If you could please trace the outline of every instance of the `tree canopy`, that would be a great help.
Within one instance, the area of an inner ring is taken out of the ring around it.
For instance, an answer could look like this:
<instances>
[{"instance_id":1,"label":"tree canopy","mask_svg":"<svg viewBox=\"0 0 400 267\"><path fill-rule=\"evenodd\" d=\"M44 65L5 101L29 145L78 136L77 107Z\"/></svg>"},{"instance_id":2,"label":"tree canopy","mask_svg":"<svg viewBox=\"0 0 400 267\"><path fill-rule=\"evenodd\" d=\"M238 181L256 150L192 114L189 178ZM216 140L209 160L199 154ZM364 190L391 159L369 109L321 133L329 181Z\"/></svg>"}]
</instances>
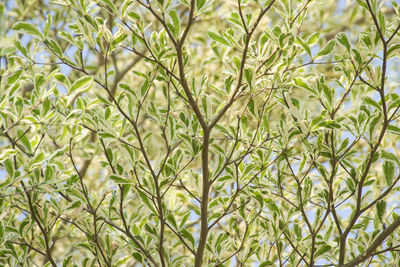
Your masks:
<instances>
[{"instance_id":1,"label":"tree canopy","mask_svg":"<svg viewBox=\"0 0 400 267\"><path fill-rule=\"evenodd\" d=\"M2 0L0 4L0 266L216 266L400 266L400 112L400 13L399 1L367 0L173 0Z\"/></svg>"}]
</instances>

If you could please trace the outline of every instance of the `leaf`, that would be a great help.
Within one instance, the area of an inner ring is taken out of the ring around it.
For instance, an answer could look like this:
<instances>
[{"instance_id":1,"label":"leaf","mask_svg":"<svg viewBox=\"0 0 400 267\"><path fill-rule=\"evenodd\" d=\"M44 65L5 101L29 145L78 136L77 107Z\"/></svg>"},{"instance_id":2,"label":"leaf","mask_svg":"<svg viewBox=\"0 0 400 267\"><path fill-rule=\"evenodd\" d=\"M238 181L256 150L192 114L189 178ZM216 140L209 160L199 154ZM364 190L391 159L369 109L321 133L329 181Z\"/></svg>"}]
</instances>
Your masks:
<instances>
[{"instance_id":1,"label":"leaf","mask_svg":"<svg viewBox=\"0 0 400 267\"><path fill-rule=\"evenodd\" d=\"M110 0L102 0L102 2L103 2L113 11L114 11L115 14L118 14L117 8L116 7L112 1Z\"/></svg>"},{"instance_id":2,"label":"leaf","mask_svg":"<svg viewBox=\"0 0 400 267\"><path fill-rule=\"evenodd\" d=\"M132 182L131 180L119 175L113 174L111 174L109 178L114 182L120 184L131 184Z\"/></svg>"},{"instance_id":3,"label":"leaf","mask_svg":"<svg viewBox=\"0 0 400 267\"><path fill-rule=\"evenodd\" d=\"M45 181L50 181L53 177L54 179L54 168L53 166L49 166L46 168L45 175Z\"/></svg>"},{"instance_id":4,"label":"leaf","mask_svg":"<svg viewBox=\"0 0 400 267\"><path fill-rule=\"evenodd\" d=\"M291 97L290 99L292 104L298 109L300 110L300 105L301 105L299 100L296 98Z\"/></svg>"},{"instance_id":5,"label":"leaf","mask_svg":"<svg viewBox=\"0 0 400 267\"><path fill-rule=\"evenodd\" d=\"M203 7L206 2L206 0L196 0L196 4L197 10L199 10Z\"/></svg>"},{"instance_id":6,"label":"leaf","mask_svg":"<svg viewBox=\"0 0 400 267\"><path fill-rule=\"evenodd\" d=\"M149 209L154 213L156 213L156 211L153 206L150 202L147 196L143 193L139 191L137 191L137 193L142 200Z\"/></svg>"},{"instance_id":7,"label":"leaf","mask_svg":"<svg viewBox=\"0 0 400 267\"><path fill-rule=\"evenodd\" d=\"M381 30L383 35L385 35L386 28L386 24L385 15L384 16L383 12L380 11L378 14L379 27Z\"/></svg>"},{"instance_id":8,"label":"leaf","mask_svg":"<svg viewBox=\"0 0 400 267\"><path fill-rule=\"evenodd\" d=\"M350 52L350 45L347 35L345 33L341 32L336 35L336 39L339 43L345 47L348 52Z\"/></svg>"},{"instance_id":9,"label":"leaf","mask_svg":"<svg viewBox=\"0 0 400 267\"><path fill-rule=\"evenodd\" d=\"M17 70L17 71L8 77L7 82L8 85L11 85L17 81L18 81L21 76L22 72L22 70Z\"/></svg>"},{"instance_id":10,"label":"leaf","mask_svg":"<svg viewBox=\"0 0 400 267\"><path fill-rule=\"evenodd\" d=\"M381 106L374 100L371 98L367 96L365 97L363 97L363 102L364 102L369 105L374 107L379 111L381 110Z\"/></svg>"},{"instance_id":11,"label":"leaf","mask_svg":"<svg viewBox=\"0 0 400 267\"><path fill-rule=\"evenodd\" d=\"M65 259L63 261L63 267L71 266L73 264L69 264L69 263L71 260L73 256L74 255L71 255L69 256Z\"/></svg>"},{"instance_id":12,"label":"leaf","mask_svg":"<svg viewBox=\"0 0 400 267\"><path fill-rule=\"evenodd\" d=\"M400 162L396 155L390 152L389 152L382 150L381 153L382 158L389 160L393 162L396 162L398 166L399 164L400 166Z\"/></svg>"},{"instance_id":13,"label":"leaf","mask_svg":"<svg viewBox=\"0 0 400 267\"><path fill-rule=\"evenodd\" d=\"M306 42L304 42L299 36L297 39L296 37L296 42L303 48L310 57L312 56L310 47L309 46Z\"/></svg>"},{"instance_id":14,"label":"leaf","mask_svg":"<svg viewBox=\"0 0 400 267\"><path fill-rule=\"evenodd\" d=\"M185 224L189 218L190 216L190 212L187 212L183 217L179 227L179 229L182 229L185 225Z\"/></svg>"},{"instance_id":15,"label":"leaf","mask_svg":"<svg viewBox=\"0 0 400 267\"><path fill-rule=\"evenodd\" d=\"M364 0L357 0L358 4L364 8L368 10L368 7Z\"/></svg>"},{"instance_id":16,"label":"leaf","mask_svg":"<svg viewBox=\"0 0 400 267\"><path fill-rule=\"evenodd\" d=\"M235 65L237 70L239 71L240 70L241 62L241 61L238 57L234 56L232 60Z\"/></svg>"},{"instance_id":17,"label":"leaf","mask_svg":"<svg viewBox=\"0 0 400 267\"><path fill-rule=\"evenodd\" d=\"M191 242L192 246L194 246L195 242L195 240L191 233L187 230L185 228L181 230L181 235L187 239Z\"/></svg>"},{"instance_id":18,"label":"leaf","mask_svg":"<svg viewBox=\"0 0 400 267\"><path fill-rule=\"evenodd\" d=\"M378 218L382 221L382 219L385 213L386 207L387 202L386 204L386 202L382 200L383 201L379 201L376 203L377 213Z\"/></svg>"},{"instance_id":19,"label":"leaf","mask_svg":"<svg viewBox=\"0 0 400 267\"><path fill-rule=\"evenodd\" d=\"M120 32L118 35L114 36L114 38L112 42L113 46L115 47L127 38L127 34Z\"/></svg>"},{"instance_id":20,"label":"leaf","mask_svg":"<svg viewBox=\"0 0 400 267\"><path fill-rule=\"evenodd\" d=\"M147 78L141 87L140 92L141 93L140 96L143 97L145 96L149 88L149 86L150 84L148 79Z\"/></svg>"},{"instance_id":21,"label":"leaf","mask_svg":"<svg viewBox=\"0 0 400 267\"><path fill-rule=\"evenodd\" d=\"M387 186L391 186L395 172L395 166L393 162L389 161L385 161L383 165L383 168L384 176Z\"/></svg>"},{"instance_id":22,"label":"leaf","mask_svg":"<svg viewBox=\"0 0 400 267\"><path fill-rule=\"evenodd\" d=\"M255 115L254 102L254 100L252 99L250 99L248 106L249 109L252 114Z\"/></svg>"},{"instance_id":23,"label":"leaf","mask_svg":"<svg viewBox=\"0 0 400 267\"><path fill-rule=\"evenodd\" d=\"M300 77L295 77L297 78L293 78L293 80L295 84L296 85L305 89L306 89L314 94L315 94L315 90L309 86L307 82L302 78Z\"/></svg>"},{"instance_id":24,"label":"leaf","mask_svg":"<svg viewBox=\"0 0 400 267\"><path fill-rule=\"evenodd\" d=\"M317 43L319 39L320 34L321 33L317 32L313 34L308 38L307 43L309 45L313 45Z\"/></svg>"},{"instance_id":25,"label":"leaf","mask_svg":"<svg viewBox=\"0 0 400 267\"><path fill-rule=\"evenodd\" d=\"M56 57L63 58L63 52L59 45L58 44L58 43L51 39L48 39L46 42L49 47L52 51L53 52L58 56Z\"/></svg>"},{"instance_id":26,"label":"leaf","mask_svg":"<svg viewBox=\"0 0 400 267\"><path fill-rule=\"evenodd\" d=\"M125 17L126 16L126 12L129 6L132 4L133 0L125 0L123 4L122 3L120 10L121 8L121 13L122 17Z\"/></svg>"},{"instance_id":27,"label":"leaf","mask_svg":"<svg viewBox=\"0 0 400 267\"><path fill-rule=\"evenodd\" d=\"M42 33L33 25L29 23L23 22L16 22L18 23L14 24L13 29L14 30L18 32L31 35L36 38L40 40L44 40L44 37Z\"/></svg>"},{"instance_id":28,"label":"leaf","mask_svg":"<svg viewBox=\"0 0 400 267\"><path fill-rule=\"evenodd\" d=\"M299 224L294 224L294 231L297 237L299 238L303 237L302 236L301 228L297 225Z\"/></svg>"},{"instance_id":29,"label":"leaf","mask_svg":"<svg viewBox=\"0 0 400 267\"><path fill-rule=\"evenodd\" d=\"M132 255L138 262L142 263L143 262L143 258L141 254L137 252L133 252Z\"/></svg>"},{"instance_id":30,"label":"leaf","mask_svg":"<svg viewBox=\"0 0 400 267\"><path fill-rule=\"evenodd\" d=\"M21 143L22 143L27 150L27 152L32 153L32 147L31 143L28 138L25 132L23 132L20 128L18 131L18 135Z\"/></svg>"},{"instance_id":31,"label":"leaf","mask_svg":"<svg viewBox=\"0 0 400 267\"><path fill-rule=\"evenodd\" d=\"M244 71L244 73L246 80L250 87L251 87L253 76L253 72L250 68L246 68Z\"/></svg>"},{"instance_id":32,"label":"leaf","mask_svg":"<svg viewBox=\"0 0 400 267\"><path fill-rule=\"evenodd\" d=\"M326 44L322 50L320 50L316 57L318 57L328 55L334 50L335 46L335 40L332 40L330 41Z\"/></svg>"},{"instance_id":33,"label":"leaf","mask_svg":"<svg viewBox=\"0 0 400 267\"><path fill-rule=\"evenodd\" d=\"M387 130L387 131L392 133L395 134L400 135L400 127L393 125L388 125Z\"/></svg>"},{"instance_id":34,"label":"leaf","mask_svg":"<svg viewBox=\"0 0 400 267\"><path fill-rule=\"evenodd\" d=\"M218 34L210 31L207 31L207 33L211 39L212 39L217 42L227 46L230 46L230 44L225 38Z\"/></svg>"},{"instance_id":35,"label":"leaf","mask_svg":"<svg viewBox=\"0 0 400 267\"><path fill-rule=\"evenodd\" d=\"M46 20L44 28L44 35L47 39L47 36L49 32L51 25L52 21L52 17L51 14L48 14Z\"/></svg>"},{"instance_id":36,"label":"leaf","mask_svg":"<svg viewBox=\"0 0 400 267\"><path fill-rule=\"evenodd\" d=\"M271 261L268 260L263 262L259 265L259 267L274 266L274 263Z\"/></svg>"},{"instance_id":37,"label":"leaf","mask_svg":"<svg viewBox=\"0 0 400 267\"><path fill-rule=\"evenodd\" d=\"M18 41L15 42L15 47L26 57L29 59L31 58L28 56L28 52L26 48Z\"/></svg>"},{"instance_id":38,"label":"leaf","mask_svg":"<svg viewBox=\"0 0 400 267\"><path fill-rule=\"evenodd\" d=\"M13 176L14 172L14 169L11 158L10 157L8 158L4 161L4 166L7 172L10 176Z\"/></svg>"},{"instance_id":39,"label":"leaf","mask_svg":"<svg viewBox=\"0 0 400 267\"><path fill-rule=\"evenodd\" d=\"M387 54L389 58L393 52L400 49L400 44L394 44L396 45L393 45L388 49ZM397 56L399 56L398 54Z\"/></svg>"},{"instance_id":40,"label":"leaf","mask_svg":"<svg viewBox=\"0 0 400 267\"><path fill-rule=\"evenodd\" d=\"M319 84L323 91L328 101L328 103L332 105L333 99L333 93L331 89L325 84L322 83L321 85L321 83Z\"/></svg>"},{"instance_id":41,"label":"leaf","mask_svg":"<svg viewBox=\"0 0 400 267\"><path fill-rule=\"evenodd\" d=\"M88 89L91 84L93 80L93 78L89 76L85 76L75 81L72 85L70 91L71 93L77 90L81 91L84 90Z\"/></svg>"},{"instance_id":42,"label":"leaf","mask_svg":"<svg viewBox=\"0 0 400 267\"><path fill-rule=\"evenodd\" d=\"M0 50L0 57L3 56L5 56L13 53L18 49L14 46L6 46L1 49Z\"/></svg>"},{"instance_id":43,"label":"leaf","mask_svg":"<svg viewBox=\"0 0 400 267\"><path fill-rule=\"evenodd\" d=\"M361 34L361 39L366 46L370 49L371 49L372 44L371 40L371 36L366 34L362 35Z\"/></svg>"},{"instance_id":44,"label":"leaf","mask_svg":"<svg viewBox=\"0 0 400 267\"><path fill-rule=\"evenodd\" d=\"M359 66L362 65L362 58L360 52L356 49L352 49L352 50L354 57L356 60Z\"/></svg>"},{"instance_id":45,"label":"leaf","mask_svg":"<svg viewBox=\"0 0 400 267\"><path fill-rule=\"evenodd\" d=\"M0 221L0 242L2 242L4 237L5 230L4 229L3 223L4 222Z\"/></svg>"},{"instance_id":46,"label":"leaf","mask_svg":"<svg viewBox=\"0 0 400 267\"><path fill-rule=\"evenodd\" d=\"M317 258L319 256L324 254L332 249L332 247L330 245L324 244L322 247L317 250L315 254L315 258Z\"/></svg>"},{"instance_id":47,"label":"leaf","mask_svg":"<svg viewBox=\"0 0 400 267\"><path fill-rule=\"evenodd\" d=\"M341 127L341 125L336 122L332 120L327 120L320 123L320 125L324 127L332 129L333 128L335 128L340 129Z\"/></svg>"},{"instance_id":48,"label":"leaf","mask_svg":"<svg viewBox=\"0 0 400 267\"><path fill-rule=\"evenodd\" d=\"M175 11L177 10L171 10L169 13L169 15L173 23L176 34L178 35L180 30L180 20L177 12Z\"/></svg>"}]
</instances>

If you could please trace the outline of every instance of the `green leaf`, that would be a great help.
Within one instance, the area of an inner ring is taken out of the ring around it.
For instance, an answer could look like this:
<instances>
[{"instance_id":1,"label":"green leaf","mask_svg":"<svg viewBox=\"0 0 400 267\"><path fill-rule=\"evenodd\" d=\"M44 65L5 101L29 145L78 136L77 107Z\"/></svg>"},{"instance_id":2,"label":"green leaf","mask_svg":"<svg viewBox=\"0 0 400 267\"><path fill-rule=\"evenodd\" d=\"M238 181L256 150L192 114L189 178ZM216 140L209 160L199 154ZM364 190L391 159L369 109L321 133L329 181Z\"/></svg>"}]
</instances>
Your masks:
<instances>
[{"instance_id":1,"label":"green leaf","mask_svg":"<svg viewBox=\"0 0 400 267\"><path fill-rule=\"evenodd\" d=\"M0 221L0 242L2 242L4 237L5 232L3 223L4 222Z\"/></svg>"},{"instance_id":2,"label":"green leaf","mask_svg":"<svg viewBox=\"0 0 400 267\"><path fill-rule=\"evenodd\" d=\"M378 14L379 27L381 30L383 35L385 35L386 29L386 21L385 16L381 10Z\"/></svg>"},{"instance_id":3,"label":"green leaf","mask_svg":"<svg viewBox=\"0 0 400 267\"><path fill-rule=\"evenodd\" d=\"M14 24L13 29L14 30L18 32L31 35L36 38L40 40L44 40L44 37L42 33L33 25L29 23L23 22L16 22L18 23Z\"/></svg>"},{"instance_id":4,"label":"green leaf","mask_svg":"<svg viewBox=\"0 0 400 267\"><path fill-rule=\"evenodd\" d=\"M102 0L102 2L103 2L113 11L114 11L115 14L118 14L117 8L116 7L112 1L110 0Z\"/></svg>"},{"instance_id":5,"label":"green leaf","mask_svg":"<svg viewBox=\"0 0 400 267\"><path fill-rule=\"evenodd\" d=\"M29 59L31 58L28 56L28 52L26 48L18 41L16 41L15 44L16 48L26 57Z\"/></svg>"},{"instance_id":6,"label":"green leaf","mask_svg":"<svg viewBox=\"0 0 400 267\"><path fill-rule=\"evenodd\" d=\"M294 231L297 237L300 238L302 237L302 233L301 228L297 225L299 224L294 224Z\"/></svg>"},{"instance_id":7,"label":"green leaf","mask_svg":"<svg viewBox=\"0 0 400 267\"><path fill-rule=\"evenodd\" d=\"M180 30L180 20L178 14L176 10L171 10L169 13L169 15L173 23L176 34L178 35Z\"/></svg>"},{"instance_id":8,"label":"green leaf","mask_svg":"<svg viewBox=\"0 0 400 267\"><path fill-rule=\"evenodd\" d=\"M299 37L297 38L296 39L296 43L298 43L306 52L310 57L312 56L310 47L309 46L306 42L305 42Z\"/></svg>"},{"instance_id":9,"label":"green leaf","mask_svg":"<svg viewBox=\"0 0 400 267\"><path fill-rule=\"evenodd\" d=\"M395 53L395 51L400 49L400 44L395 44L393 45L388 49L387 54L389 58L394 51ZM399 56L398 54L397 56Z\"/></svg>"},{"instance_id":10,"label":"green leaf","mask_svg":"<svg viewBox=\"0 0 400 267\"><path fill-rule=\"evenodd\" d=\"M376 203L377 213L378 218L382 221L382 219L385 213L386 207L386 202L382 200L383 201L379 201Z\"/></svg>"},{"instance_id":11,"label":"green leaf","mask_svg":"<svg viewBox=\"0 0 400 267\"><path fill-rule=\"evenodd\" d=\"M352 49L352 50L354 57L356 60L359 66L362 65L362 61L363 63L362 58L360 52L356 49Z\"/></svg>"},{"instance_id":12,"label":"green leaf","mask_svg":"<svg viewBox=\"0 0 400 267\"><path fill-rule=\"evenodd\" d=\"M51 39L48 39L46 42L46 43L55 55L60 58L63 58L63 52L59 45L58 44L58 43Z\"/></svg>"},{"instance_id":13,"label":"green leaf","mask_svg":"<svg viewBox=\"0 0 400 267\"><path fill-rule=\"evenodd\" d=\"M307 90L313 93L314 94L315 94L315 90L308 85L308 84L303 78L299 77L295 77L294 79L293 77L294 84Z\"/></svg>"},{"instance_id":14,"label":"green leaf","mask_svg":"<svg viewBox=\"0 0 400 267\"><path fill-rule=\"evenodd\" d=\"M22 70L17 70L17 71L8 77L7 82L8 85L11 85L20 79L22 72Z\"/></svg>"},{"instance_id":15,"label":"green leaf","mask_svg":"<svg viewBox=\"0 0 400 267\"><path fill-rule=\"evenodd\" d=\"M330 41L326 44L322 50L320 50L316 57L320 57L323 56L328 55L334 50L335 46L335 40L332 40Z\"/></svg>"},{"instance_id":16,"label":"green leaf","mask_svg":"<svg viewBox=\"0 0 400 267\"><path fill-rule=\"evenodd\" d=\"M0 50L0 57L3 56L5 56L13 53L18 49L14 46L6 46L1 49Z\"/></svg>"},{"instance_id":17,"label":"green leaf","mask_svg":"<svg viewBox=\"0 0 400 267\"><path fill-rule=\"evenodd\" d=\"M113 46L115 47L127 38L127 34L123 33L121 33L115 36L114 37L114 38L112 42Z\"/></svg>"},{"instance_id":18,"label":"green leaf","mask_svg":"<svg viewBox=\"0 0 400 267\"><path fill-rule=\"evenodd\" d=\"M148 198L145 194L140 191L137 191L137 193L142 200L149 209L154 213L156 213L156 211L153 206L150 202Z\"/></svg>"},{"instance_id":19,"label":"green leaf","mask_svg":"<svg viewBox=\"0 0 400 267\"><path fill-rule=\"evenodd\" d=\"M114 182L120 184L131 184L132 182L131 180L119 175L113 174L111 174L109 178Z\"/></svg>"},{"instance_id":20,"label":"green leaf","mask_svg":"<svg viewBox=\"0 0 400 267\"><path fill-rule=\"evenodd\" d=\"M324 127L332 129L333 128L335 128L340 129L341 127L341 125L332 120L327 120L320 123L320 125Z\"/></svg>"},{"instance_id":21,"label":"green leaf","mask_svg":"<svg viewBox=\"0 0 400 267\"><path fill-rule=\"evenodd\" d=\"M99 131L98 134L100 137L104 139L109 138L117 138L117 136L112 133L103 131Z\"/></svg>"},{"instance_id":22,"label":"green leaf","mask_svg":"<svg viewBox=\"0 0 400 267\"><path fill-rule=\"evenodd\" d=\"M142 255L138 252L133 252L132 255L136 260L137 261L140 263L143 263L143 259Z\"/></svg>"},{"instance_id":23,"label":"green leaf","mask_svg":"<svg viewBox=\"0 0 400 267\"><path fill-rule=\"evenodd\" d=\"M393 162L389 161L385 161L383 165L383 168L384 176L387 186L391 186L394 177L395 171L395 166Z\"/></svg>"},{"instance_id":24,"label":"green leaf","mask_svg":"<svg viewBox=\"0 0 400 267\"><path fill-rule=\"evenodd\" d=\"M246 68L244 71L244 75L246 79L246 80L250 87L251 87L252 83L253 76L253 72L250 68Z\"/></svg>"},{"instance_id":25,"label":"green leaf","mask_svg":"<svg viewBox=\"0 0 400 267\"><path fill-rule=\"evenodd\" d=\"M240 70L241 63L241 59L237 58L239 57L234 56L232 60L235 65L235 66L238 71ZM225 88L227 88L226 86Z\"/></svg>"},{"instance_id":26,"label":"green leaf","mask_svg":"<svg viewBox=\"0 0 400 267\"><path fill-rule=\"evenodd\" d=\"M0 163L4 161L10 157L11 157L17 154L17 152L13 149L4 149L2 153L0 155Z\"/></svg>"},{"instance_id":27,"label":"green leaf","mask_svg":"<svg viewBox=\"0 0 400 267\"><path fill-rule=\"evenodd\" d=\"M52 17L51 14L48 14L46 20L44 28L44 36L47 38L51 25L52 21Z\"/></svg>"},{"instance_id":28,"label":"green leaf","mask_svg":"<svg viewBox=\"0 0 400 267\"><path fill-rule=\"evenodd\" d=\"M92 84L93 78L89 76L85 76L75 81L72 85L70 91L71 93L78 90L81 91L88 89L89 89L90 85Z\"/></svg>"},{"instance_id":29,"label":"green leaf","mask_svg":"<svg viewBox=\"0 0 400 267\"><path fill-rule=\"evenodd\" d=\"M361 39L365 45L366 46L367 46L370 50L372 45L371 38L372 38L371 35L363 34L362 36L361 34Z\"/></svg>"},{"instance_id":30,"label":"green leaf","mask_svg":"<svg viewBox=\"0 0 400 267\"><path fill-rule=\"evenodd\" d=\"M30 140L28 138L26 133L20 129L18 131L18 136L20 137L18 137L20 141L27 150L28 153L32 153L32 146Z\"/></svg>"},{"instance_id":31,"label":"green leaf","mask_svg":"<svg viewBox=\"0 0 400 267\"><path fill-rule=\"evenodd\" d=\"M374 100L371 98L367 96L365 97L363 97L363 102L364 102L369 105L374 107L379 111L381 110L381 106Z\"/></svg>"},{"instance_id":32,"label":"green leaf","mask_svg":"<svg viewBox=\"0 0 400 267\"><path fill-rule=\"evenodd\" d=\"M133 0L125 0L123 4L122 3L120 10L121 8L121 13L122 17L125 17L126 16L126 12L129 6L132 4Z\"/></svg>"},{"instance_id":33,"label":"green leaf","mask_svg":"<svg viewBox=\"0 0 400 267\"><path fill-rule=\"evenodd\" d=\"M140 96L143 97L145 96L149 88L149 86L150 84L148 79L146 79L144 83L143 83L141 87L140 92L141 93Z\"/></svg>"},{"instance_id":34,"label":"green leaf","mask_svg":"<svg viewBox=\"0 0 400 267\"><path fill-rule=\"evenodd\" d=\"M307 43L309 45L313 45L317 43L319 39L320 34L321 33L317 32L313 34L308 38Z\"/></svg>"},{"instance_id":35,"label":"green leaf","mask_svg":"<svg viewBox=\"0 0 400 267\"><path fill-rule=\"evenodd\" d=\"M8 158L4 161L4 166L7 172L10 176L13 176L14 172L14 168L13 165L12 160L10 157Z\"/></svg>"},{"instance_id":36,"label":"green leaf","mask_svg":"<svg viewBox=\"0 0 400 267\"><path fill-rule=\"evenodd\" d=\"M190 241L193 247L195 244L195 240L191 233L187 230L185 228L181 230L181 234L182 236Z\"/></svg>"},{"instance_id":37,"label":"green leaf","mask_svg":"<svg viewBox=\"0 0 400 267\"><path fill-rule=\"evenodd\" d=\"M389 152L382 150L381 153L382 158L389 160L393 162L396 162L398 166L399 164L400 166L400 162L396 155L390 152Z\"/></svg>"},{"instance_id":38,"label":"green leaf","mask_svg":"<svg viewBox=\"0 0 400 267\"><path fill-rule=\"evenodd\" d=\"M254 116L255 114L254 101L252 98L249 102L248 107L250 111Z\"/></svg>"},{"instance_id":39,"label":"green leaf","mask_svg":"<svg viewBox=\"0 0 400 267\"><path fill-rule=\"evenodd\" d=\"M333 97L333 93L331 89L325 84L319 84L323 91L328 101L328 103L332 105Z\"/></svg>"},{"instance_id":40,"label":"green leaf","mask_svg":"<svg viewBox=\"0 0 400 267\"><path fill-rule=\"evenodd\" d=\"M345 33L341 32L336 35L336 39L339 43L345 47L348 52L350 52L350 45L347 35Z\"/></svg>"},{"instance_id":41,"label":"green leaf","mask_svg":"<svg viewBox=\"0 0 400 267\"><path fill-rule=\"evenodd\" d=\"M263 262L259 265L259 267L274 266L276 265L271 261L268 260Z\"/></svg>"},{"instance_id":42,"label":"green leaf","mask_svg":"<svg viewBox=\"0 0 400 267\"><path fill-rule=\"evenodd\" d=\"M389 132L395 134L400 135L400 127L393 125L388 125L387 130Z\"/></svg>"},{"instance_id":43,"label":"green leaf","mask_svg":"<svg viewBox=\"0 0 400 267\"><path fill-rule=\"evenodd\" d=\"M330 245L324 244L322 247L317 250L315 254L315 258L316 258L321 255L325 254L326 252L331 251L332 247Z\"/></svg>"},{"instance_id":44,"label":"green leaf","mask_svg":"<svg viewBox=\"0 0 400 267\"><path fill-rule=\"evenodd\" d=\"M55 174L54 168L53 166L49 166L46 168L45 175L45 181L50 181L53 177L54 179L54 172Z\"/></svg>"},{"instance_id":45,"label":"green leaf","mask_svg":"<svg viewBox=\"0 0 400 267\"><path fill-rule=\"evenodd\" d=\"M230 44L225 38L218 34L210 31L207 31L207 33L211 39L212 39L217 42L227 46L230 46Z\"/></svg>"},{"instance_id":46,"label":"green leaf","mask_svg":"<svg viewBox=\"0 0 400 267\"><path fill-rule=\"evenodd\" d=\"M199 10L203 7L206 2L206 0L196 0L196 4L197 10Z\"/></svg>"},{"instance_id":47,"label":"green leaf","mask_svg":"<svg viewBox=\"0 0 400 267\"><path fill-rule=\"evenodd\" d=\"M0 17L3 16L5 8L5 2L3 1L4 2L0 2Z\"/></svg>"}]
</instances>

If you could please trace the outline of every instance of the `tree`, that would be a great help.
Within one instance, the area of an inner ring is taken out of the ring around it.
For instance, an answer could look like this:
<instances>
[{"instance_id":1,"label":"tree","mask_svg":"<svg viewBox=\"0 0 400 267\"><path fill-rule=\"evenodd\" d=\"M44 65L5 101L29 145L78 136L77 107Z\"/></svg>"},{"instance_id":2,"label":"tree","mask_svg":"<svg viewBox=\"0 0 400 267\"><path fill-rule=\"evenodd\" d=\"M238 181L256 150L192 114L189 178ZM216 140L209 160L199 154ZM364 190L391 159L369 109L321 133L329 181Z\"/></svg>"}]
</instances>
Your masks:
<instances>
[{"instance_id":1,"label":"tree","mask_svg":"<svg viewBox=\"0 0 400 267\"><path fill-rule=\"evenodd\" d=\"M15 0L0 2L0 208L0 265L5 266L364 266L400 266L399 170L400 126L399 55L400 8L397 1L240 0L236 1L188 0L79 0Z\"/></svg>"}]
</instances>

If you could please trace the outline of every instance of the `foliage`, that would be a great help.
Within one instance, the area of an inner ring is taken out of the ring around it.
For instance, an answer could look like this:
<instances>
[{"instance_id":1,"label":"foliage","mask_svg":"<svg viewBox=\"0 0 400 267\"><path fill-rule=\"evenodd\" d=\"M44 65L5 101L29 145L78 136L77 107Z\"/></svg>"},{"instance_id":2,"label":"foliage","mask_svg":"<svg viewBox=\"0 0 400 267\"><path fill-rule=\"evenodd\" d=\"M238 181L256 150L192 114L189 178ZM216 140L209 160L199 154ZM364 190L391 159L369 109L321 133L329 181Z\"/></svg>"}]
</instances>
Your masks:
<instances>
[{"instance_id":1,"label":"foliage","mask_svg":"<svg viewBox=\"0 0 400 267\"><path fill-rule=\"evenodd\" d=\"M355 1L311 0L214 0L79 0L10 0L0 2L0 265L6 266L313 266L400 265L399 166L400 136L399 113L400 104L399 77L399 7L396 1L361 0Z\"/></svg>"}]
</instances>

